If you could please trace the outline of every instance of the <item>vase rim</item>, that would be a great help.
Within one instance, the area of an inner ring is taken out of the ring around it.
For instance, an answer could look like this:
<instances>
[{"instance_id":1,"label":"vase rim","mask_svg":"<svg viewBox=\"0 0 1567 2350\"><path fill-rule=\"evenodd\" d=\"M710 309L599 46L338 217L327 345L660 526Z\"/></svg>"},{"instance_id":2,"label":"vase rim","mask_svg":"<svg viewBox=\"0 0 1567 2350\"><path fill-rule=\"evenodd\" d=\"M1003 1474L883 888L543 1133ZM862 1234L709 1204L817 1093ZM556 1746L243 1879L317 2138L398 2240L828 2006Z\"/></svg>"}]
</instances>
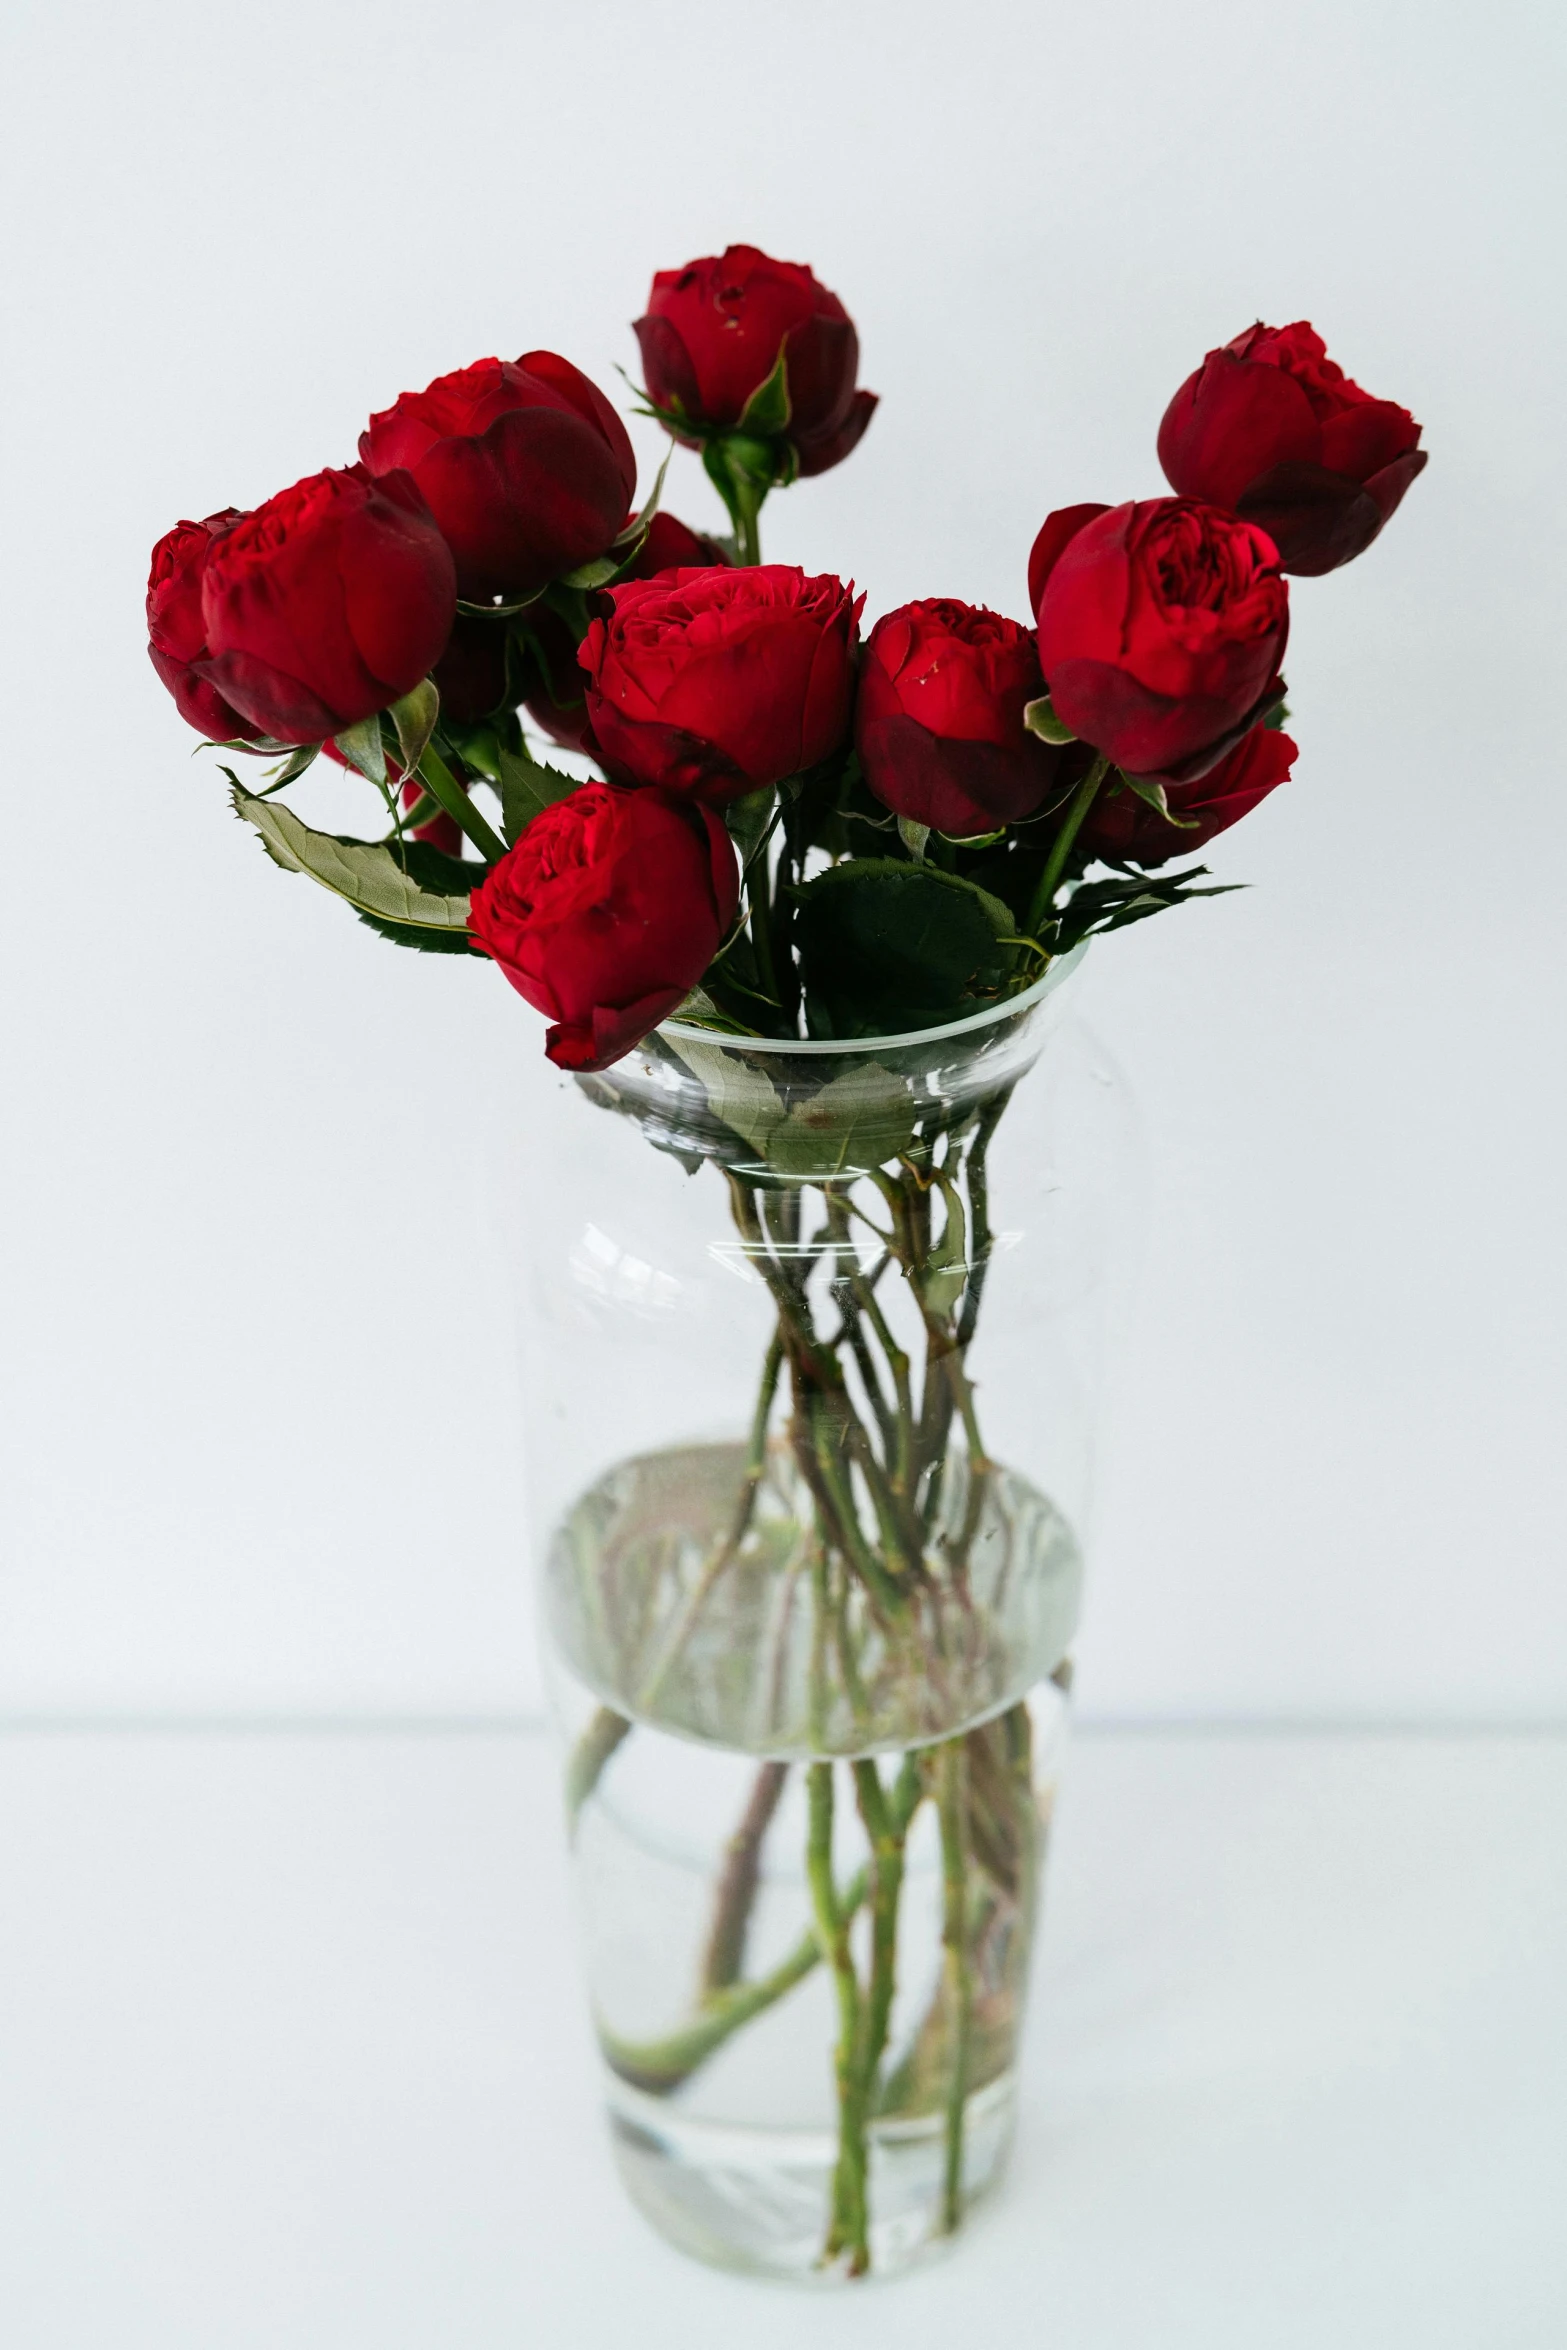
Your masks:
<instances>
[{"instance_id":1,"label":"vase rim","mask_svg":"<svg viewBox=\"0 0 1567 2350\"><path fill-rule=\"evenodd\" d=\"M1032 1010L1079 968L1091 943L1085 938L1052 962L1030 987L962 1020L902 1033L844 1039L783 1038L741 1036L697 1023L667 1020L659 1025L657 1034L756 1055L814 1056L857 1056L917 1047L981 1031L1015 1015Z\"/></svg>"}]
</instances>

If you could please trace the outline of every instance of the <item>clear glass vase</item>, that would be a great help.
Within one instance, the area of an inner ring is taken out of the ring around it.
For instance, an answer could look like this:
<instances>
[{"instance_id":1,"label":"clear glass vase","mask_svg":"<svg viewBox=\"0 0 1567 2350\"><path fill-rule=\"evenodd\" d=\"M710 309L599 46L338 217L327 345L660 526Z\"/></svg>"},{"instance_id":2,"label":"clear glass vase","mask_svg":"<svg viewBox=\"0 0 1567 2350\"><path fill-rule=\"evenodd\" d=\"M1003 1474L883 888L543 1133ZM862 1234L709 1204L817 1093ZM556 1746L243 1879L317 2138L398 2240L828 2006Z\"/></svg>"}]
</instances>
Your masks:
<instances>
[{"instance_id":1,"label":"clear glass vase","mask_svg":"<svg viewBox=\"0 0 1567 2350\"><path fill-rule=\"evenodd\" d=\"M673 2242L715 2264L803 2280L891 2272L949 2237L1004 2163L1047 1819L1064 1730L1115 1220L1126 1159L1124 1104L1066 1005L1079 953L1022 996L947 1028L851 1043L757 1041L670 1022L604 1075L563 1082L533 1138L526 1341L530 1479L553 1693L569 1743L567 1796L590 1989L621 2170L636 2201Z\"/></svg>"}]
</instances>

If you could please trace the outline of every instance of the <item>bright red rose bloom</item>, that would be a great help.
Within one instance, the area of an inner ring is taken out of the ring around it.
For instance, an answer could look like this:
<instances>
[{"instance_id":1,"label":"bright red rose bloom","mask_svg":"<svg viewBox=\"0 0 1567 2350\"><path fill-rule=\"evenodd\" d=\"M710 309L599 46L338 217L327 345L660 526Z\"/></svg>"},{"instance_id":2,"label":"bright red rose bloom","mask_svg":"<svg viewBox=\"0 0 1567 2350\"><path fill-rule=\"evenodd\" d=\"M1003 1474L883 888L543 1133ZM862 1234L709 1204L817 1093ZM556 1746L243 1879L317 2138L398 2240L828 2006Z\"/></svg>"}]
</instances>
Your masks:
<instances>
[{"instance_id":1,"label":"bright red rose bloom","mask_svg":"<svg viewBox=\"0 0 1567 2350\"><path fill-rule=\"evenodd\" d=\"M856 710L856 742L869 788L893 812L958 838L989 832L1035 813L1050 791L1060 756L1024 728L1024 706L1045 691L1033 632L986 609L935 597L911 603L877 621L865 648Z\"/></svg>"},{"instance_id":2,"label":"bright red rose bloom","mask_svg":"<svg viewBox=\"0 0 1567 2350\"><path fill-rule=\"evenodd\" d=\"M202 579L213 542L242 518L240 510L228 509L197 522L181 521L158 542L152 554L146 602L150 658L159 677L171 693L182 717L210 740L253 739L258 731L227 703L216 688L195 672L193 664L205 657L208 649L201 606Z\"/></svg>"},{"instance_id":3,"label":"bright red rose bloom","mask_svg":"<svg viewBox=\"0 0 1567 2350\"><path fill-rule=\"evenodd\" d=\"M594 384L563 358L537 350L510 364L491 357L436 380L423 393L402 395L391 409L373 416L359 443L360 459L374 476L401 467L414 477L455 557L459 592L467 599L529 594L606 551L620 528L635 489L635 459L622 421Z\"/></svg>"},{"instance_id":4,"label":"bright red rose bloom","mask_svg":"<svg viewBox=\"0 0 1567 2350\"><path fill-rule=\"evenodd\" d=\"M1319 576L1352 559L1372 542L1428 459L1418 445L1421 429L1406 409L1363 393L1326 354L1324 341L1306 321L1275 329L1258 323L1222 349L1211 352L1173 398L1160 427L1157 453L1166 476L1178 493L1229 508L1264 529L1277 545L1284 571Z\"/></svg>"},{"instance_id":5,"label":"bright red rose bloom","mask_svg":"<svg viewBox=\"0 0 1567 2350\"><path fill-rule=\"evenodd\" d=\"M499 963L512 986L551 1020L545 1051L558 1066L579 1071L599 1070L619 1058L678 1006L705 971L737 910L739 881L734 852L720 818L707 808L654 791L625 792L590 782L540 813L472 897L469 927L477 945Z\"/></svg>"},{"instance_id":6,"label":"bright red rose bloom","mask_svg":"<svg viewBox=\"0 0 1567 2350\"><path fill-rule=\"evenodd\" d=\"M578 641L559 617L539 606L523 617L533 644L528 681L524 695L525 707L536 725L564 748L594 751L585 703L586 682L577 660ZM652 517L646 537L626 573L626 579L650 579L669 569L728 565L729 559L722 547L661 510Z\"/></svg>"},{"instance_id":7,"label":"bright red rose bloom","mask_svg":"<svg viewBox=\"0 0 1567 2350\"><path fill-rule=\"evenodd\" d=\"M819 284L808 266L778 261L748 245L737 246L654 276L647 312L635 325L652 404L689 418L695 439L737 426L750 396L768 380L784 348L791 414L785 433L797 452L801 475L817 475L845 458L861 439L878 401L875 394L857 390L858 338L840 299Z\"/></svg>"},{"instance_id":8,"label":"bright red rose bloom","mask_svg":"<svg viewBox=\"0 0 1567 2350\"><path fill-rule=\"evenodd\" d=\"M588 675L587 712L599 753L611 773L627 783L655 785L720 804L801 773L841 747L849 731L853 650L863 600L832 576L807 577L797 566L766 565L733 569L680 570L610 590L611 613L594 621L578 656Z\"/></svg>"},{"instance_id":9,"label":"bright red rose bloom","mask_svg":"<svg viewBox=\"0 0 1567 2350\"><path fill-rule=\"evenodd\" d=\"M1054 709L1073 733L1131 774L1195 777L1216 764L1268 706L1288 635L1288 593L1271 540L1251 525L1196 500L1164 499L1124 504L1083 523L1059 553L1044 582L1037 632L1041 661Z\"/></svg>"},{"instance_id":10,"label":"bright red rose bloom","mask_svg":"<svg viewBox=\"0 0 1567 2350\"><path fill-rule=\"evenodd\" d=\"M1166 786L1167 803L1183 824L1171 825L1157 810L1125 788L1103 790L1093 804L1076 843L1090 855L1153 867L1198 849L1240 819L1289 776L1299 749L1283 731L1260 724L1253 727L1219 764L1193 784Z\"/></svg>"},{"instance_id":11,"label":"bright red rose bloom","mask_svg":"<svg viewBox=\"0 0 1567 2350\"><path fill-rule=\"evenodd\" d=\"M405 475L374 483L356 470L320 472L276 495L214 540L204 567L200 598L208 653L194 666L252 725L279 741L300 744L332 736L397 701L427 675L446 645L456 610L452 558L434 522Z\"/></svg>"}]
</instances>

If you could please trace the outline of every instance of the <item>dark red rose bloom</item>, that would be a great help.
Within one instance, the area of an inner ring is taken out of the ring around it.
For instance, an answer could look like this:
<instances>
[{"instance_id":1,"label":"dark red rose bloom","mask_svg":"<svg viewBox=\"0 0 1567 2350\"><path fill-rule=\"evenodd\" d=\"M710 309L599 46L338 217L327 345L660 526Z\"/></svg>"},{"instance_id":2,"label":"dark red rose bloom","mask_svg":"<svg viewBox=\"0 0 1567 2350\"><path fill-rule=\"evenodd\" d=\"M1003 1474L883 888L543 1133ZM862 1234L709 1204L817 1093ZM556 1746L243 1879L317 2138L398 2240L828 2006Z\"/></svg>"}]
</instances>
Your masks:
<instances>
[{"instance_id":1,"label":"dark red rose bloom","mask_svg":"<svg viewBox=\"0 0 1567 2350\"><path fill-rule=\"evenodd\" d=\"M459 614L447 644L432 673L439 692L441 714L459 724L474 724L492 716L508 702L507 626L504 621Z\"/></svg>"},{"instance_id":2,"label":"dark red rose bloom","mask_svg":"<svg viewBox=\"0 0 1567 2350\"><path fill-rule=\"evenodd\" d=\"M579 656L588 676L587 711L599 753L612 775L629 783L656 785L721 804L806 770L842 746L849 730L853 651L863 599L833 576L808 577L796 566L766 565L739 569L680 570L610 590L611 613L593 622Z\"/></svg>"},{"instance_id":3,"label":"dark red rose bloom","mask_svg":"<svg viewBox=\"0 0 1567 2350\"><path fill-rule=\"evenodd\" d=\"M769 378L784 348L791 415L785 433L796 449L801 475L820 474L846 457L861 439L877 403L876 395L856 389L859 339L840 299L820 285L808 266L778 261L748 245L734 245L721 254L655 275L646 315L635 323L651 402L691 420L691 442L737 425L751 395Z\"/></svg>"},{"instance_id":4,"label":"dark red rose bloom","mask_svg":"<svg viewBox=\"0 0 1567 2350\"><path fill-rule=\"evenodd\" d=\"M213 542L242 518L240 510L229 508L197 522L183 520L161 538L153 550L146 601L150 661L173 697L182 718L211 740L254 739L258 732L192 666L208 653L201 603L202 578Z\"/></svg>"},{"instance_id":5,"label":"dark red rose bloom","mask_svg":"<svg viewBox=\"0 0 1567 2350\"><path fill-rule=\"evenodd\" d=\"M619 1058L680 1004L705 971L737 910L739 881L734 852L720 817L705 807L655 791L626 792L590 782L540 813L472 897L469 927L478 947L498 961L514 988L552 1021L545 1052L561 1068L599 1070Z\"/></svg>"},{"instance_id":6,"label":"dark red rose bloom","mask_svg":"<svg viewBox=\"0 0 1567 2350\"><path fill-rule=\"evenodd\" d=\"M722 547L714 540L696 532L677 518L661 509L651 519L646 537L626 576L639 579L650 578L670 569L727 566L730 559Z\"/></svg>"},{"instance_id":7,"label":"dark red rose bloom","mask_svg":"<svg viewBox=\"0 0 1567 2350\"><path fill-rule=\"evenodd\" d=\"M1154 867L1198 849L1240 819L1289 776L1298 752L1295 742L1283 731L1260 724L1253 727L1219 764L1194 783L1166 786L1166 797L1172 812L1184 821L1179 827L1166 821L1157 810L1125 788L1103 790L1094 803L1077 839L1089 855Z\"/></svg>"},{"instance_id":8,"label":"dark red rose bloom","mask_svg":"<svg viewBox=\"0 0 1567 2350\"><path fill-rule=\"evenodd\" d=\"M1051 512L1042 525L1031 548L1028 565L1029 608L1037 624L1039 608L1047 578L1068 543L1087 522L1110 510L1103 502L1087 502Z\"/></svg>"},{"instance_id":9,"label":"dark red rose bloom","mask_svg":"<svg viewBox=\"0 0 1567 2350\"><path fill-rule=\"evenodd\" d=\"M373 416L358 445L362 462L374 476L398 467L412 473L457 561L458 592L469 599L528 594L608 550L620 527L635 489L635 459L622 421L594 384L563 358L537 350L512 363L489 358L440 378L419 394L403 394L391 409Z\"/></svg>"},{"instance_id":10,"label":"dark red rose bloom","mask_svg":"<svg viewBox=\"0 0 1567 2350\"><path fill-rule=\"evenodd\" d=\"M1039 616L1038 647L1053 706L1065 725L1127 772L1192 780L1219 762L1249 723L1263 715L1277 676L1288 632L1288 593L1272 543L1260 530L1209 505L1181 498L1127 503L1090 519L1070 537L1045 578Z\"/></svg>"},{"instance_id":11,"label":"dark red rose bloom","mask_svg":"<svg viewBox=\"0 0 1567 2350\"><path fill-rule=\"evenodd\" d=\"M1406 409L1363 393L1326 354L1323 340L1306 321L1275 329L1258 323L1225 347L1211 352L1170 402L1160 428L1157 453L1166 476L1178 493L1228 508L1265 530L1277 545L1284 571L1319 576L1352 559L1372 542L1428 459L1418 445L1421 429Z\"/></svg>"},{"instance_id":12,"label":"dark red rose bloom","mask_svg":"<svg viewBox=\"0 0 1567 2350\"><path fill-rule=\"evenodd\" d=\"M326 470L278 494L214 539L202 573L202 610L208 653L194 666L250 723L279 741L300 744L333 735L397 701L427 675L446 645L456 610L452 558L434 522L406 475L373 482L356 470Z\"/></svg>"},{"instance_id":13,"label":"dark red rose bloom","mask_svg":"<svg viewBox=\"0 0 1567 2350\"><path fill-rule=\"evenodd\" d=\"M869 788L892 811L951 836L974 836L1029 816L1045 801L1054 781L1061 756L1025 729L1024 706L1044 692L1034 635L1020 624L956 600L935 598L911 603L877 621L865 648L856 710L856 742Z\"/></svg>"}]
</instances>

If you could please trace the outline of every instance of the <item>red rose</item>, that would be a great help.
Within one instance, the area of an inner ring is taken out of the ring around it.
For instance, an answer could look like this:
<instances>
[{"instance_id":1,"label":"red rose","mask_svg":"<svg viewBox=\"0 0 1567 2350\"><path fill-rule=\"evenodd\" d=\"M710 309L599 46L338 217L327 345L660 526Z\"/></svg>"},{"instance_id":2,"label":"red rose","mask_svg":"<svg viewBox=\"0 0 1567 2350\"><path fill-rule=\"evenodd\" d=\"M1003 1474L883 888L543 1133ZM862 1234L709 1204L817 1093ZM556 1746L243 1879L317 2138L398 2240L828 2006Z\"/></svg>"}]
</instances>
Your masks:
<instances>
[{"instance_id":1,"label":"red rose","mask_svg":"<svg viewBox=\"0 0 1567 2350\"><path fill-rule=\"evenodd\" d=\"M240 510L228 509L197 522L180 521L153 549L146 600L150 658L159 677L171 693L182 717L210 740L255 739L256 730L193 667L208 651L201 605L202 578L213 542L242 518Z\"/></svg>"},{"instance_id":2,"label":"red rose","mask_svg":"<svg viewBox=\"0 0 1567 2350\"><path fill-rule=\"evenodd\" d=\"M459 614L446 647L432 672L440 697L441 714L459 724L480 723L509 703L506 621Z\"/></svg>"},{"instance_id":3,"label":"red rose","mask_svg":"<svg viewBox=\"0 0 1567 2350\"><path fill-rule=\"evenodd\" d=\"M831 575L809 578L796 566L768 565L735 569L680 570L610 590L611 614L594 621L578 656L589 677L586 708L598 749L609 770L624 781L691 793L715 803L740 797L810 768L842 745L849 729L853 649L863 600Z\"/></svg>"},{"instance_id":4,"label":"red rose","mask_svg":"<svg viewBox=\"0 0 1567 2350\"><path fill-rule=\"evenodd\" d=\"M1028 565L1029 608L1036 622L1046 580L1066 545L1087 522L1110 510L1103 502L1087 502L1051 512L1042 525L1031 548Z\"/></svg>"},{"instance_id":5,"label":"red rose","mask_svg":"<svg viewBox=\"0 0 1567 2350\"><path fill-rule=\"evenodd\" d=\"M1428 459L1417 446L1421 430L1407 410L1364 393L1327 357L1322 339L1306 321L1275 329L1258 323L1222 349L1211 352L1171 401L1160 428L1157 453L1166 476L1178 493L1232 509L1265 530L1277 545L1284 571L1318 576L1352 559L1372 542Z\"/></svg>"},{"instance_id":6,"label":"red rose","mask_svg":"<svg viewBox=\"0 0 1567 2350\"><path fill-rule=\"evenodd\" d=\"M208 652L194 667L251 723L278 741L299 744L332 736L397 701L428 674L450 635L456 605L451 552L406 476L375 483L357 471L323 471L274 496L212 541L202 578L202 612Z\"/></svg>"},{"instance_id":7,"label":"red rose","mask_svg":"<svg viewBox=\"0 0 1567 2350\"><path fill-rule=\"evenodd\" d=\"M421 394L403 394L391 409L373 416L358 445L362 461L374 476L401 467L415 479L455 557L459 592L466 598L528 594L608 550L622 523L635 489L635 460L624 425L596 387L563 357L538 350L508 364L491 357L436 380Z\"/></svg>"},{"instance_id":8,"label":"red rose","mask_svg":"<svg viewBox=\"0 0 1567 2350\"><path fill-rule=\"evenodd\" d=\"M538 727L562 747L593 752L584 698L586 683L577 661L578 640L555 614L538 606L523 616L530 645L528 680L524 693L525 708ZM646 537L626 573L626 579L647 579L674 568L726 566L730 560L722 547L661 510L652 517Z\"/></svg>"},{"instance_id":9,"label":"red rose","mask_svg":"<svg viewBox=\"0 0 1567 2350\"><path fill-rule=\"evenodd\" d=\"M1184 825L1173 825L1129 789L1104 789L1096 799L1076 841L1089 855L1152 867L1199 848L1240 819L1289 776L1298 751L1295 742L1284 732L1258 723L1221 762L1197 782L1166 787L1167 803Z\"/></svg>"},{"instance_id":10,"label":"red rose","mask_svg":"<svg viewBox=\"0 0 1567 2350\"><path fill-rule=\"evenodd\" d=\"M1088 520L1069 539L1044 577L1037 635L1042 665L1054 708L1066 727L1127 772L1192 780L1213 766L1263 711L1276 679L1288 632L1288 593L1272 542L1259 530L1209 505L1182 498L1127 503Z\"/></svg>"},{"instance_id":11,"label":"red rose","mask_svg":"<svg viewBox=\"0 0 1567 2350\"><path fill-rule=\"evenodd\" d=\"M774 260L750 245L738 245L654 277L646 315L635 323L650 400L693 424L692 441L737 426L750 397L767 381L784 349L791 416L785 429L803 475L818 475L847 456L861 439L877 403L876 395L857 390L858 344L856 329L838 298L818 283L808 266Z\"/></svg>"},{"instance_id":12,"label":"red rose","mask_svg":"<svg viewBox=\"0 0 1567 2350\"><path fill-rule=\"evenodd\" d=\"M856 742L869 787L887 808L946 834L961 837L988 832L1033 814L1051 789L1060 756L1024 728L1023 708L1044 691L1034 634L1016 622L955 600L936 598L911 603L879 620L866 643L857 703Z\"/></svg>"},{"instance_id":13,"label":"red rose","mask_svg":"<svg viewBox=\"0 0 1567 2350\"><path fill-rule=\"evenodd\" d=\"M512 986L554 1023L546 1036L546 1053L560 1067L585 1071L603 1068L619 1058L675 1009L701 977L737 911L739 885L734 853L721 819L707 808L651 791L624 792L590 782L541 812L471 898L470 930L479 948L499 962Z\"/></svg>"}]
</instances>

